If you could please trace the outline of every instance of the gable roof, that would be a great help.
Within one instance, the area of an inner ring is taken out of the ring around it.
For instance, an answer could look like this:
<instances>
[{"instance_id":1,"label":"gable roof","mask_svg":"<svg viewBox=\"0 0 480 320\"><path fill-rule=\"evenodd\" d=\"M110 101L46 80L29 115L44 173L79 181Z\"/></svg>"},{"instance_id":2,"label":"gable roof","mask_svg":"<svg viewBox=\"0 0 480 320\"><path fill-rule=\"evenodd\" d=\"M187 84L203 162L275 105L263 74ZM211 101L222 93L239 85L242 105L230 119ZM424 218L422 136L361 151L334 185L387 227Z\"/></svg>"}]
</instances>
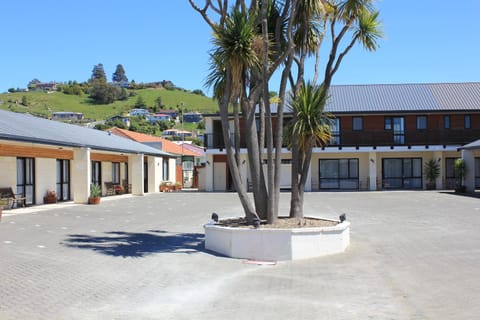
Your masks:
<instances>
[{"instance_id":1,"label":"gable roof","mask_svg":"<svg viewBox=\"0 0 480 320\"><path fill-rule=\"evenodd\" d=\"M464 111L475 110L480 111L480 82L470 82L466 83L436 83L414 84L389 84L367 85L332 85L329 92L330 97L327 103L325 110L331 113L366 112L384 112L411 111L415 112L422 111Z\"/></svg>"},{"instance_id":2,"label":"gable roof","mask_svg":"<svg viewBox=\"0 0 480 320\"><path fill-rule=\"evenodd\" d=\"M112 134L108 132L98 130L64 123L37 117L31 115L0 110L0 139L15 141L36 143L50 145L70 147L85 147L98 150L126 153L140 153L155 156L171 156L171 155L154 148Z\"/></svg>"},{"instance_id":3,"label":"gable roof","mask_svg":"<svg viewBox=\"0 0 480 320\"><path fill-rule=\"evenodd\" d=\"M109 130L114 134L145 144L150 143L160 143L163 151L179 155L196 156L201 156L203 155L198 153L186 148L182 150L182 146L174 143L166 139L157 136L153 136L141 133L131 131L124 129L116 128L116 127Z\"/></svg>"}]
</instances>

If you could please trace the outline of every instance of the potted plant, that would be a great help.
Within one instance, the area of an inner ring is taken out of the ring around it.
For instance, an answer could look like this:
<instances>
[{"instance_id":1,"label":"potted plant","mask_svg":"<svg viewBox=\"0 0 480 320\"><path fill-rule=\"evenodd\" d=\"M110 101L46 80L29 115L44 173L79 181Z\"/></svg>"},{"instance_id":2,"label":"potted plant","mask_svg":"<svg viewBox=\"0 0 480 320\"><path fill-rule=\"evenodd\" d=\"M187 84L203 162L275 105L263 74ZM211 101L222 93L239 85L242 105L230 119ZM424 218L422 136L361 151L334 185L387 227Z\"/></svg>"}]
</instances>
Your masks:
<instances>
[{"instance_id":1,"label":"potted plant","mask_svg":"<svg viewBox=\"0 0 480 320\"><path fill-rule=\"evenodd\" d=\"M424 165L424 174L427 180L426 189L429 190L434 190L436 189L436 185L435 180L439 177L440 173L440 167L438 163L438 162L433 159L428 160Z\"/></svg>"},{"instance_id":2,"label":"potted plant","mask_svg":"<svg viewBox=\"0 0 480 320\"><path fill-rule=\"evenodd\" d=\"M467 170L464 159L459 158L455 160L454 165L454 173L456 181L455 190L455 192L464 193L465 193L466 189L465 185L463 184L464 180Z\"/></svg>"},{"instance_id":3,"label":"potted plant","mask_svg":"<svg viewBox=\"0 0 480 320\"><path fill-rule=\"evenodd\" d=\"M44 196L44 202L45 204L56 203L57 201L57 196L56 191L52 190L48 190L46 196Z\"/></svg>"},{"instance_id":4,"label":"potted plant","mask_svg":"<svg viewBox=\"0 0 480 320\"><path fill-rule=\"evenodd\" d=\"M174 190L176 191L180 191L182 190L182 186L180 182L175 182L174 186Z\"/></svg>"},{"instance_id":5,"label":"potted plant","mask_svg":"<svg viewBox=\"0 0 480 320\"><path fill-rule=\"evenodd\" d=\"M90 195L88 199L88 203L91 204L99 204L100 202L101 191L101 187L97 184L91 184L90 191Z\"/></svg>"}]
</instances>

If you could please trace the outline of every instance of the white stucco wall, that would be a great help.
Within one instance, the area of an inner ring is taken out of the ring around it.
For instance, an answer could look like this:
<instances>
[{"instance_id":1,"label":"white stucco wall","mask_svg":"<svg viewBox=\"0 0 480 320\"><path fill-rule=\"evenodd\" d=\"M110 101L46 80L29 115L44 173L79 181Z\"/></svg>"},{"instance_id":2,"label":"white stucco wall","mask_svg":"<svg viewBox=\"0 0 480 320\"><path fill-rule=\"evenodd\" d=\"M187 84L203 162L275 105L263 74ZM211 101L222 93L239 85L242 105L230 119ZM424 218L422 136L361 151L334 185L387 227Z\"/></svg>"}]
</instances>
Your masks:
<instances>
[{"instance_id":1,"label":"white stucco wall","mask_svg":"<svg viewBox=\"0 0 480 320\"><path fill-rule=\"evenodd\" d=\"M101 189L102 187L102 195L105 195L106 193L106 189L105 182L112 182L112 163L110 162L101 162L101 178L102 184Z\"/></svg>"},{"instance_id":2,"label":"white stucco wall","mask_svg":"<svg viewBox=\"0 0 480 320\"><path fill-rule=\"evenodd\" d=\"M149 156L148 159L148 189L149 193L158 192L159 192L159 187L163 178L162 174L163 164L163 159L160 157L155 157Z\"/></svg>"},{"instance_id":3,"label":"white stucco wall","mask_svg":"<svg viewBox=\"0 0 480 320\"><path fill-rule=\"evenodd\" d=\"M80 148L74 150L74 159L71 163L71 192L75 203L87 203L90 191L91 173L91 167L90 148Z\"/></svg>"},{"instance_id":4,"label":"white stucco wall","mask_svg":"<svg viewBox=\"0 0 480 320\"><path fill-rule=\"evenodd\" d=\"M11 187L16 193L16 158L14 157L8 157L0 156L0 187Z\"/></svg>"},{"instance_id":5,"label":"white stucco wall","mask_svg":"<svg viewBox=\"0 0 480 320\"><path fill-rule=\"evenodd\" d=\"M205 172L205 190L209 192L213 191L213 181L214 177L213 166L213 155L211 154L207 154L207 158Z\"/></svg>"},{"instance_id":6,"label":"white stucco wall","mask_svg":"<svg viewBox=\"0 0 480 320\"><path fill-rule=\"evenodd\" d=\"M48 190L56 190L56 175L57 177L56 168L56 159L36 158L35 161L35 203L39 204L43 203L43 198L46 194Z\"/></svg>"},{"instance_id":7,"label":"white stucco wall","mask_svg":"<svg viewBox=\"0 0 480 320\"><path fill-rule=\"evenodd\" d=\"M144 195L144 191L143 187L144 183L144 172L143 168L144 162L144 154L136 154L134 155L129 155L129 170L131 170L131 174L132 194L135 195Z\"/></svg>"}]
</instances>

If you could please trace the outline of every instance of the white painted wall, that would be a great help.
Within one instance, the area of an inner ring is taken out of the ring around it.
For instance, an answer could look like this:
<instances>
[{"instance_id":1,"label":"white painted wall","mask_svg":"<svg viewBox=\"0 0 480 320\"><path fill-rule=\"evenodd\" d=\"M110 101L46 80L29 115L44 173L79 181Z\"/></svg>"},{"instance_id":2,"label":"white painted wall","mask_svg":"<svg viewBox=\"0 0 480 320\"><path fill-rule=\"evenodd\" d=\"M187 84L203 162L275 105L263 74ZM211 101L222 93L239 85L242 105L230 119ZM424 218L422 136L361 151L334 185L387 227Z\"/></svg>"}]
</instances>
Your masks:
<instances>
[{"instance_id":1,"label":"white painted wall","mask_svg":"<svg viewBox=\"0 0 480 320\"><path fill-rule=\"evenodd\" d=\"M206 166L205 171L205 190L209 192L214 191L214 180L213 161L213 155L211 154L207 154Z\"/></svg>"},{"instance_id":2,"label":"white painted wall","mask_svg":"<svg viewBox=\"0 0 480 320\"><path fill-rule=\"evenodd\" d=\"M106 193L106 189L105 182L112 182L112 163L110 162L101 162L101 178L102 184L101 189L102 187L102 195L105 195Z\"/></svg>"},{"instance_id":3,"label":"white painted wall","mask_svg":"<svg viewBox=\"0 0 480 320\"><path fill-rule=\"evenodd\" d=\"M35 161L35 204L43 204L43 198L47 193L48 190L56 190L56 159L36 158Z\"/></svg>"},{"instance_id":4,"label":"white painted wall","mask_svg":"<svg viewBox=\"0 0 480 320\"><path fill-rule=\"evenodd\" d=\"M134 155L129 155L129 169L131 169L132 174L130 175L131 179L132 189L132 195L144 195L144 190L143 186L144 182L144 170L143 172L144 154L136 154Z\"/></svg>"},{"instance_id":5,"label":"white painted wall","mask_svg":"<svg viewBox=\"0 0 480 320\"><path fill-rule=\"evenodd\" d=\"M155 192L159 192L159 188L161 183L163 179L162 172L163 167L162 166L163 160L161 157L157 157L149 156L148 159L148 189L150 193Z\"/></svg>"},{"instance_id":6,"label":"white painted wall","mask_svg":"<svg viewBox=\"0 0 480 320\"><path fill-rule=\"evenodd\" d=\"M11 187L16 193L16 158L14 157L6 157L0 156L0 187Z\"/></svg>"},{"instance_id":7,"label":"white painted wall","mask_svg":"<svg viewBox=\"0 0 480 320\"><path fill-rule=\"evenodd\" d=\"M91 167L90 148L78 148L74 150L74 158L71 162L71 190L74 202L77 203L87 203L90 191L91 173Z\"/></svg>"}]
</instances>

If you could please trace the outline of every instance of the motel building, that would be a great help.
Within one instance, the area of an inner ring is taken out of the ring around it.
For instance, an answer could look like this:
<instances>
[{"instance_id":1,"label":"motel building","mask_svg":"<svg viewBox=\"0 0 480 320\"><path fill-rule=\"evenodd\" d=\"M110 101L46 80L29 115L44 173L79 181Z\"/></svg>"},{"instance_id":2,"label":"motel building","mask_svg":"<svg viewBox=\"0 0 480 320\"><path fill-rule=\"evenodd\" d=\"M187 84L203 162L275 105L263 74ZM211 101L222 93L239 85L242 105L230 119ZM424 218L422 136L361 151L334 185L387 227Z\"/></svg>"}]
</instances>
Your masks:
<instances>
[{"instance_id":1,"label":"motel building","mask_svg":"<svg viewBox=\"0 0 480 320\"><path fill-rule=\"evenodd\" d=\"M331 125L332 137L328 145L320 148L314 148L306 191L351 190L421 190L426 188L426 179L424 175L424 164L433 158L439 165L441 174L436 181L436 189L455 189L454 161L458 158L464 158L467 167L466 188L471 192L480 186L480 133L480 83L433 83L429 84L342 85L331 86L330 97L325 111L335 116ZM204 115L206 124L205 143L206 153L205 182L202 188L207 191L233 191L223 139L220 117L217 113ZM291 188L291 153L285 146L282 152L281 188ZM244 181L249 181L248 161L243 138L240 142L243 167L241 170ZM229 123L233 132L233 115ZM244 137L245 130L241 129L240 137ZM286 122L289 116L286 108Z\"/></svg>"},{"instance_id":2,"label":"motel building","mask_svg":"<svg viewBox=\"0 0 480 320\"><path fill-rule=\"evenodd\" d=\"M175 157L171 154L134 141L117 136L105 131L101 131L40 118L30 115L0 110L0 188L9 188L26 198L26 205L42 204L47 191L56 191L58 201L67 201L72 200L76 203L87 203L91 184L99 184L102 188L102 195L109 193L108 186L115 185L122 186L123 190L134 195L143 195L148 192L159 192L159 186L166 173L175 182ZM165 172L165 168L170 168L171 172Z\"/></svg>"}]
</instances>

